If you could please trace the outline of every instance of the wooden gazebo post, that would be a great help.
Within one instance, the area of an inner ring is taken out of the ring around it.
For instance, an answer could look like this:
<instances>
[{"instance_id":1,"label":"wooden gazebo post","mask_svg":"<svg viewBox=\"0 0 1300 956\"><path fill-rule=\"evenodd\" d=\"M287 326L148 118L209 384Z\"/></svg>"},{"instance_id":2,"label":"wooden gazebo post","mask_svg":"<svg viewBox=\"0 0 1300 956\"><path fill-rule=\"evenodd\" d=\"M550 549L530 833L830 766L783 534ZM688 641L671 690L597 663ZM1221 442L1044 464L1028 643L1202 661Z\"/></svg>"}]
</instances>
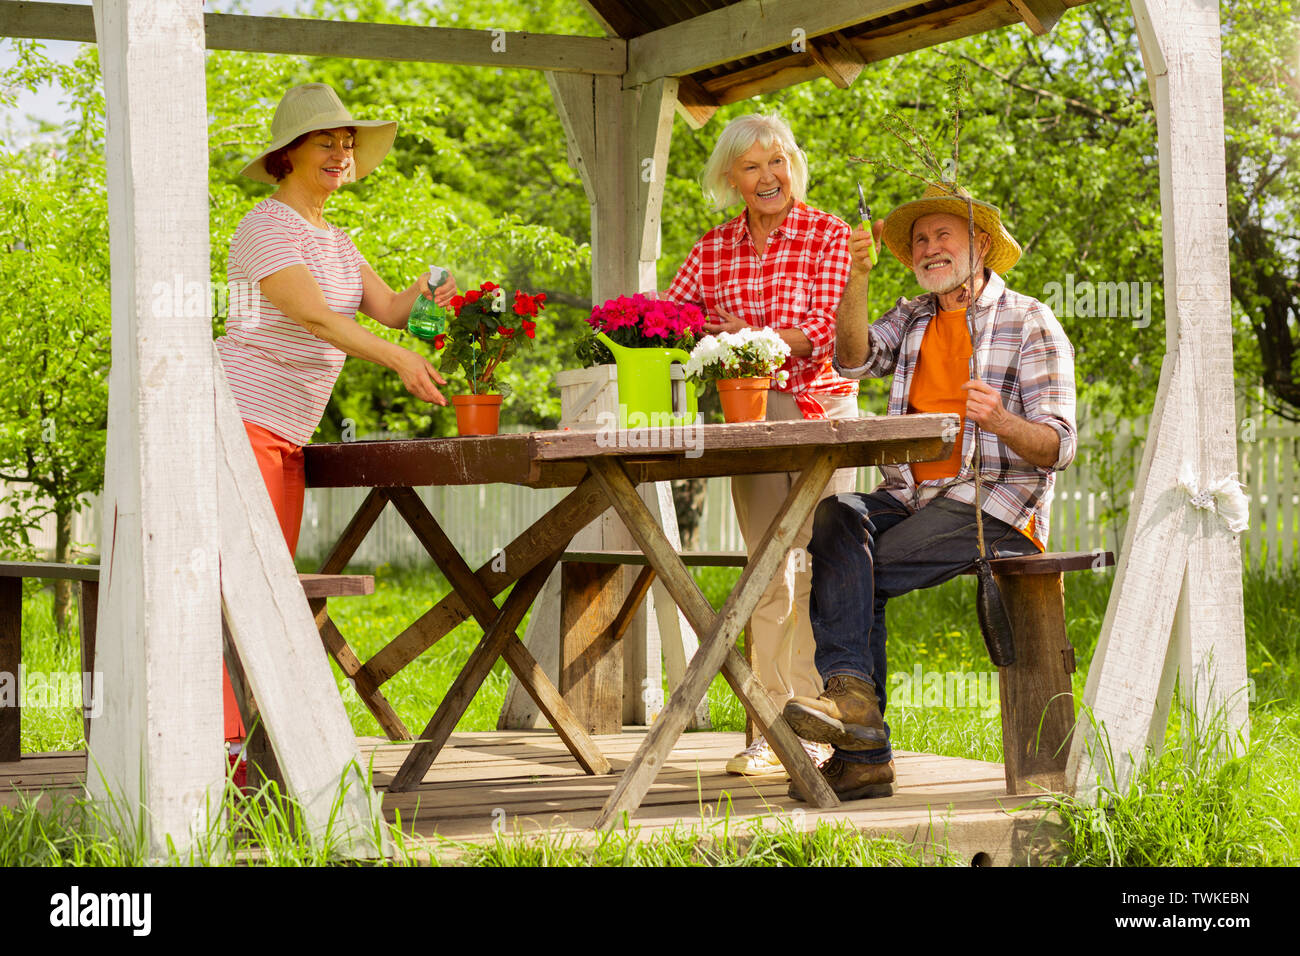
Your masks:
<instances>
[{"instance_id":1,"label":"wooden gazebo post","mask_svg":"<svg viewBox=\"0 0 1300 956\"><path fill-rule=\"evenodd\" d=\"M129 833L142 826L151 854L166 856L169 840L183 859L220 817L223 778L221 676L223 615L291 793L300 801L308 829L320 840L331 832L343 854L368 857L387 851L387 835L375 824L379 801L363 779L359 751L230 391L217 367L208 314L174 314L155 290L209 280L204 16L192 0L96 0L94 14L106 89L113 330L98 639L93 669L104 672L105 707L88 740L88 787L116 827Z\"/></svg>"},{"instance_id":2,"label":"wooden gazebo post","mask_svg":"<svg viewBox=\"0 0 1300 956\"><path fill-rule=\"evenodd\" d=\"M1078 795L1091 795L1100 785L1122 788L1143 758L1144 748L1160 751L1176 676L1185 706L1184 736L1196 733L1245 738L1248 725L1240 544L1219 514L1194 507L1178 479L1191 472L1200 491L1237 471L1228 264L1223 112L1218 8L1215 4L1183 0L1131 0L1158 121L1165 277L1166 353L1115 582L1085 690L1081 713L1066 774ZM1113 757L1113 777L1104 749Z\"/></svg>"},{"instance_id":3,"label":"wooden gazebo post","mask_svg":"<svg viewBox=\"0 0 1300 956\"><path fill-rule=\"evenodd\" d=\"M120 829L146 828L150 852L164 855L168 836L183 854L200 835L219 805L223 764L217 495L211 332L207 318L157 313L154 284L208 279L207 139L203 20L199 5L181 0L97 0L94 10L107 102L106 136L113 322L97 656L92 669L103 672L105 706L88 743L87 787Z\"/></svg>"},{"instance_id":4,"label":"wooden gazebo post","mask_svg":"<svg viewBox=\"0 0 1300 956\"><path fill-rule=\"evenodd\" d=\"M546 75L566 136L570 162L579 173L591 210L592 304L636 292L650 292L657 288L656 266L660 253L660 222L670 139L678 94L678 79L664 76L625 91L619 77L548 71ZM623 723L645 725L651 723L663 707L662 682L665 662L670 687L675 689L698 645L698 638L661 583L655 581L618 648L623 657ZM563 569L557 568L546 584L529 619L527 645L559 685L562 668L559 653L561 622L560 592ZM635 541L612 509L573 538L573 550L635 550ZM502 728L535 727L543 720L536 706L512 677L499 723ZM675 547L681 544L669 484L659 481L638 490ZM633 579L612 567L607 590L618 592L609 599L613 608L619 607ZM695 728L709 727L707 704L702 704L691 724Z\"/></svg>"}]
</instances>

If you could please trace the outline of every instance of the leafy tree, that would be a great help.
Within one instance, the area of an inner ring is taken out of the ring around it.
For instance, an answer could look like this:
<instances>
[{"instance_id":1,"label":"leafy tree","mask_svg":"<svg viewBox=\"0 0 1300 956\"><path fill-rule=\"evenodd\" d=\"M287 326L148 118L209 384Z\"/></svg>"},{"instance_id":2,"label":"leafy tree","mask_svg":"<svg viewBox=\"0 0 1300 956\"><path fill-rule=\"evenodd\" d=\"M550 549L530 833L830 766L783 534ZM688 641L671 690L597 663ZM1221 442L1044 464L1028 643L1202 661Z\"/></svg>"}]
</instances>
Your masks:
<instances>
[{"instance_id":1,"label":"leafy tree","mask_svg":"<svg viewBox=\"0 0 1300 956\"><path fill-rule=\"evenodd\" d=\"M107 413L109 277L107 224L102 141L102 100L97 112L93 84L87 85L79 64L69 68L53 63L30 44L20 44L18 63L0 83L10 106L14 88L52 81L75 96L87 96L60 149L38 148L0 155L0 332L3 349L3 374L0 378L0 481L7 482L5 514L0 519L0 548L23 557L31 552L30 532L49 514L55 515L57 562L68 562L72 551L72 519L87 495L102 489ZM71 605L71 582L59 581L55 591L55 615L58 629L65 630Z\"/></svg>"},{"instance_id":2,"label":"leafy tree","mask_svg":"<svg viewBox=\"0 0 1300 956\"><path fill-rule=\"evenodd\" d=\"M1224 97L1228 120L1226 154L1233 297L1238 308L1235 345L1239 381L1262 383L1271 411L1292 421L1300 421L1300 180L1300 79L1298 75L1300 6L1295 0L1246 0L1221 6L1224 30Z\"/></svg>"}]
</instances>

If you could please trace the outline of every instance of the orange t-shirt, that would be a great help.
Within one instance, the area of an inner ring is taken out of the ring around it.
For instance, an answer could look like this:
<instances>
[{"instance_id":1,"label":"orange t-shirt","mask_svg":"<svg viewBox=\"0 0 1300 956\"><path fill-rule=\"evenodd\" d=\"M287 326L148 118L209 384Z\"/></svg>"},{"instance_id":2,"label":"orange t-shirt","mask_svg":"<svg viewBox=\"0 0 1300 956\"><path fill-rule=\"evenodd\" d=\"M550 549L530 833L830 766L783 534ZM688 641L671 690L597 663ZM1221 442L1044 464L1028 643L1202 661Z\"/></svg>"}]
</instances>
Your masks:
<instances>
[{"instance_id":1,"label":"orange t-shirt","mask_svg":"<svg viewBox=\"0 0 1300 956\"><path fill-rule=\"evenodd\" d=\"M972 353L965 309L951 311L939 311L927 326L914 372L909 398L909 413L945 413L959 415L963 429L965 422L966 394L960 387L970 380L969 361ZM960 429L949 458L939 461L911 463L911 470L918 481L957 477L962 463L962 443Z\"/></svg>"},{"instance_id":2,"label":"orange t-shirt","mask_svg":"<svg viewBox=\"0 0 1300 956\"><path fill-rule=\"evenodd\" d=\"M909 399L909 413L946 413L958 415L964 430L967 393L961 388L970 378L969 360L972 352L965 310L939 311L927 326L914 372ZM911 469L917 481L942 479L956 477L961 470L963 449L960 435L947 459L939 461L911 463ZM1020 531L1042 551L1045 546L1035 538L1035 523L1031 517L1029 525Z\"/></svg>"}]
</instances>

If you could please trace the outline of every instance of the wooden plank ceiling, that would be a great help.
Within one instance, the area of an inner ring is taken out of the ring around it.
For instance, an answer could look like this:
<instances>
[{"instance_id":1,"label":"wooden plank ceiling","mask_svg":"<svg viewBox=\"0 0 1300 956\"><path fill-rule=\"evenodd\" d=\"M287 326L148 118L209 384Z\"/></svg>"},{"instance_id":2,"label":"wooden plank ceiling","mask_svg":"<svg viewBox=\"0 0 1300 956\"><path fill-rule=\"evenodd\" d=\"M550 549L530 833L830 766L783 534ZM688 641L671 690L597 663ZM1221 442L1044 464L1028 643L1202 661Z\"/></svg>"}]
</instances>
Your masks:
<instances>
[{"instance_id":1,"label":"wooden plank ceiling","mask_svg":"<svg viewBox=\"0 0 1300 956\"><path fill-rule=\"evenodd\" d=\"M841 88L848 88L865 64L929 46L1022 22L1039 35L1051 29L1065 10L1090 0L927 0L910 4L864 2L859 3L864 20L821 35L798 36L790 30L790 43L684 74L679 98L684 109L700 123L719 106L824 76ZM752 0L583 0L584 5L610 35L631 41L708 16L721 23L718 13L732 7L753 6L756 17L767 16L772 8L789 7L780 0L763 4L763 14ZM715 48L744 48L748 38L717 36ZM815 5L806 5L806 15L786 17L791 24L818 19ZM726 23L734 30L744 22L731 17Z\"/></svg>"}]
</instances>

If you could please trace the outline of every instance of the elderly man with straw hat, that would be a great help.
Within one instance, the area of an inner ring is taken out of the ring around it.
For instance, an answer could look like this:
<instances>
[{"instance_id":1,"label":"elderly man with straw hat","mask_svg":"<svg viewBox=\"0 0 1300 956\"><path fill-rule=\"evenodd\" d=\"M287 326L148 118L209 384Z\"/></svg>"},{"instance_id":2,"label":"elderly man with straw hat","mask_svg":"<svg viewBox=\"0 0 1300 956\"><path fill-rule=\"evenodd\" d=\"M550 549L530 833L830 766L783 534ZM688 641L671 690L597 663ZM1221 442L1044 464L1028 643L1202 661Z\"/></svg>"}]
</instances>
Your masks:
<instances>
[{"instance_id":1,"label":"elderly man with straw hat","mask_svg":"<svg viewBox=\"0 0 1300 956\"><path fill-rule=\"evenodd\" d=\"M981 552L976 507L978 493L987 557L1036 554L1047 537L1054 473L1074 460L1076 441L1073 350L1056 318L1040 301L1008 289L1002 275L1018 261L1022 250L1002 223L999 209L948 186L931 186L920 199L898 207L884 221L851 233L851 272L837 315L836 369L848 378L892 376L888 414L943 412L962 417L952 454L944 461L882 466L884 481L873 493L838 494L817 506L809 550L812 560L811 622L817 649L815 663L827 686L819 698L795 697L784 707L785 718L802 738L834 744L835 754L821 772L841 799L888 796L896 791L886 707L886 603L889 598L944 582L972 566ZM897 304L872 324L867 307L873 248L880 239L915 276L925 294Z\"/></svg>"},{"instance_id":2,"label":"elderly man with straw hat","mask_svg":"<svg viewBox=\"0 0 1300 956\"><path fill-rule=\"evenodd\" d=\"M347 354L391 368L415 398L445 406L436 384L446 384L425 356L375 335L356 321L358 311L391 328L404 328L416 297L424 295L445 306L456 293L454 278L431 290L427 272L400 293L391 289L362 256L347 233L324 219L325 202L343 185L357 181L375 169L392 148L397 124L391 121L354 119L330 86L313 82L286 91L272 118L270 142L242 171L242 175L278 188L246 214L233 234L228 259L228 281L233 293L225 333L215 344L291 555L296 551L304 500L304 446L318 427ZM226 736L234 759L243 731L229 680L226 684Z\"/></svg>"}]
</instances>

